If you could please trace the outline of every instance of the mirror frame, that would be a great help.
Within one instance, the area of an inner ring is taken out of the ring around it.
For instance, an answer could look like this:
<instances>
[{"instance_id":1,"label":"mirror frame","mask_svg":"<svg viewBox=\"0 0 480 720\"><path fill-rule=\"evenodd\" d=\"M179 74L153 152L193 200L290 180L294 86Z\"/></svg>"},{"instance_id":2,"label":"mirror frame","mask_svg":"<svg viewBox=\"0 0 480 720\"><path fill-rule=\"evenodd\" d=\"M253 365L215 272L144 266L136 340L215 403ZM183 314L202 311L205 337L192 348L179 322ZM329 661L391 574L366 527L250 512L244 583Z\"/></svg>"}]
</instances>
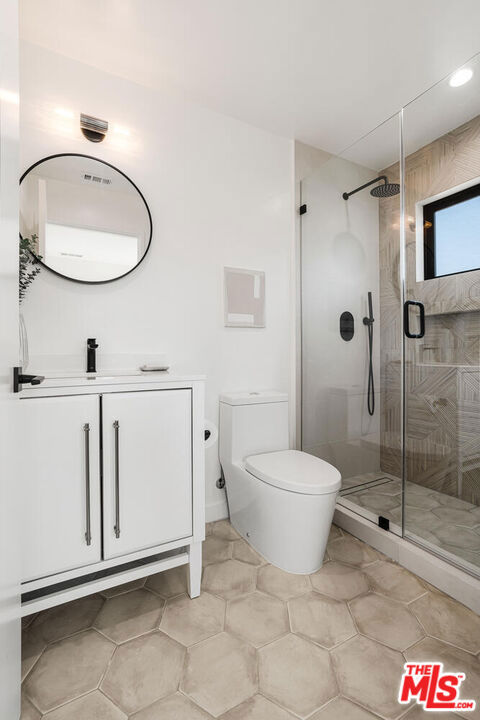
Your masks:
<instances>
[{"instance_id":1,"label":"mirror frame","mask_svg":"<svg viewBox=\"0 0 480 720\"><path fill-rule=\"evenodd\" d=\"M153 226L151 212L144 196L136 184L131 179L128 175L112 164L97 157L80 153L56 153L42 158L30 166L21 176L19 182L19 187L25 178L32 170L46 161L61 157L79 157L97 161L109 167L117 172L121 175L131 184L138 194L143 202L147 213L150 229L148 243L142 258L137 263L137 264L125 273L117 277L105 280L100 280L92 281L73 278L63 274L51 268L35 255L35 259L40 265L56 275L70 281L90 285L96 285L110 283L124 278L138 268L146 256L151 246L153 231ZM22 239L21 232L19 234Z\"/></svg>"}]
</instances>

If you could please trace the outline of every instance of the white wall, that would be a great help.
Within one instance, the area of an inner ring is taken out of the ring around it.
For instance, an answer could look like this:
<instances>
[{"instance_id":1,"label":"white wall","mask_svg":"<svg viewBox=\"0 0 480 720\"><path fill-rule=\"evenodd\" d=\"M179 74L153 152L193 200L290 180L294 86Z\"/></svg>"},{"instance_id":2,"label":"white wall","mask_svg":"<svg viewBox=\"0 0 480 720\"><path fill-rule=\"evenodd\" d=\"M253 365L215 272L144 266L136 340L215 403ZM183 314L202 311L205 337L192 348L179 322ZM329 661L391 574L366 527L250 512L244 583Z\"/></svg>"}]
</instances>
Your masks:
<instances>
[{"instance_id":1,"label":"white wall","mask_svg":"<svg viewBox=\"0 0 480 720\"><path fill-rule=\"evenodd\" d=\"M344 201L341 195L376 177L378 173L340 158L331 157L302 181L302 202L307 204L307 214L302 217L302 340L303 352L302 393L303 397L302 438L304 450L323 458L338 467L344 478L379 469L380 368L379 355L379 205L367 190ZM367 291L373 291L374 311L374 359L376 399L375 415L371 419L367 412L367 331L361 320L367 313ZM354 315L355 331L354 338L346 343L339 334L339 319L342 311L349 311Z\"/></svg>"},{"instance_id":2,"label":"white wall","mask_svg":"<svg viewBox=\"0 0 480 720\"><path fill-rule=\"evenodd\" d=\"M16 719L20 714L21 631L20 609L21 530L19 520L21 510L19 456L22 451L23 439L20 417L18 396L12 393L12 367L18 364L18 192L17 180L19 168L18 107L18 4L14 1L0 4L0 299L0 717Z\"/></svg>"},{"instance_id":3,"label":"white wall","mask_svg":"<svg viewBox=\"0 0 480 720\"><path fill-rule=\"evenodd\" d=\"M91 286L68 282L44 270L29 291L23 309L28 331L31 356L83 354L86 337L96 337L100 344L99 367L104 353L167 353L176 368L207 373L206 418L218 424L218 395L222 390L276 387L287 392L290 386L290 279L294 226L293 142L186 102L182 97L158 93L25 43L21 50L21 124L22 170L45 155L61 152L76 152L97 156L119 167L139 186L151 208L154 230L151 250L140 267L126 278L106 285ZM266 271L266 329L223 328L223 266L237 266ZM112 132L100 146L85 141L78 128L78 115L81 110L130 129L129 138ZM214 486L219 474L217 446L207 451L207 512L210 518L225 514L224 494ZM55 114L56 107L73 109L75 121Z\"/></svg>"}]
</instances>

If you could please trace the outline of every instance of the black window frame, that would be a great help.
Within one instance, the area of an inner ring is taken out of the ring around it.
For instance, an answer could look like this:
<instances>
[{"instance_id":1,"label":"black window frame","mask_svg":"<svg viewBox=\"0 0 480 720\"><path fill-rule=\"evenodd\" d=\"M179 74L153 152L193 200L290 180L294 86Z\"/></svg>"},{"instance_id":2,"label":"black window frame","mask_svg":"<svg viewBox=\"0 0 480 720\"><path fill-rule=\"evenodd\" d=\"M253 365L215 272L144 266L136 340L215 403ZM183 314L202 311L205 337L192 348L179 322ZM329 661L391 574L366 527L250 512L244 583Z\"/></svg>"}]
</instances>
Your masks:
<instances>
[{"instance_id":1,"label":"black window frame","mask_svg":"<svg viewBox=\"0 0 480 720\"><path fill-rule=\"evenodd\" d=\"M472 268L451 273L439 274L435 274L435 255L436 251L435 240L435 213L438 211L480 196L480 182L469 187L451 194L442 198L423 205L423 227L424 249L424 279L426 280L466 273L480 270L480 267Z\"/></svg>"}]
</instances>

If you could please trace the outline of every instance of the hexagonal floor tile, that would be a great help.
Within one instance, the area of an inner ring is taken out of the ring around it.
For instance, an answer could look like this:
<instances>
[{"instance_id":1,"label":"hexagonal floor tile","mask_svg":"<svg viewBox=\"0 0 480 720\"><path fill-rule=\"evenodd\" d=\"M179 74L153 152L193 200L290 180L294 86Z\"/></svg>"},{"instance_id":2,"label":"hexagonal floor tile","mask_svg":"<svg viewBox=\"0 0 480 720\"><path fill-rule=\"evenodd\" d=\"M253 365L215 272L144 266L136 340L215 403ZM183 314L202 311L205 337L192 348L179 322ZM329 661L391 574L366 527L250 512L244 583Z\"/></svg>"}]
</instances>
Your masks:
<instances>
[{"instance_id":1,"label":"hexagonal floor tile","mask_svg":"<svg viewBox=\"0 0 480 720\"><path fill-rule=\"evenodd\" d=\"M337 526L333 524L332 523L329 533L328 542L331 542L342 537L343 537L343 533L341 529Z\"/></svg>"},{"instance_id":2,"label":"hexagonal floor tile","mask_svg":"<svg viewBox=\"0 0 480 720\"><path fill-rule=\"evenodd\" d=\"M410 507L425 510L430 510L440 506L437 498L432 495L423 495L418 493L414 493L408 492L407 488L405 499L405 504Z\"/></svg>"},{"instance_id":3,"label":"hexagonal floor tile","mask_svg":"<svg viewBox=\"0 0 480 720\"><path fill-rule=\"evenodd\" d=\"M224 630L225 600L204 592L199 597L192 599L187 595L182 595L168 600L160 625L160 629L179 642L186 646L199 642Z\"/></svg>"},{"instance_id":4,"label":"hexagonal floor tile","mask_svg":"<svg viewBox=\"0 0 480 720\"><path fill-rule=\"evenodd\" d=\"M46 720L126 720L127 716L99 691L95 691L42 716Z\"/></svg>"},{"instance_id":5,"label":"hexagonal floor tile","mask_svg":"<svg viewBox=\"0 0 480 720\"><path fill-rule=\"evenodd\" d=\"M285 601L301 595L311 590L311 586L309 581L308 576L288 573L272 565L268 565L260 568L258 572L257 585L258 589Z\"/></svg>"},{"instance_id":6,"label":"hexagonal floor tile","mask_svg":"<svg viewBox=\"0 0 480 720\"><path fill-rule=\"evenodd\" d=\"M366 708L387 718L397 718L405 708L398 703L398 692L400 679L403 673L404 658L402 654L363 636L357 636L331 652L340 686L341 693ZM371 682L374 677L376 682Z\"/></svg>"},{"instance_id":7,"label":"hexagonal floor tile","mask_svg":"<svg viewBox=\"0 0 480 720\"><path fill-rule=\"evenodd\" d=\"M203 589L226 599L230 599L237 596L251 592L255 590L256 582L256 569L253 567L235 560L228 560L224 562L207 566L204 571L202 585Z\"/></svg>"},{"instance_id":8,"label":"hexagonal floor tile","mask_svg":"<svg viewBox=\"0 0 480 720\"><path fill-rule=\"evenodd\" d=\"M375 715L345 698L339 697L329 703L317 713L316 713L308 720L379 720L378 715Z\"/></svg>"},{"instance_id":9,"label":"hexagonal floor tile","mask_svg":"<svg viewBox=\"0 0 480 720\"><path fill-rule=\"evenodd\" d=\"M202 545L202 558L204 566L210 564L220 562L232 558L232 542L221 537L213 535L205 539Z\"/></svg>"},{"instance_id":10,"label":"hexagonal floor tile","mask_svg":"<svg viewBox=\"0 0 480 720\"><path fill-rule=\"evenodd\" d=\"M259 663L259 684L260 692L294 713L303 717L310 714L338 694L338 688L328 652L308 641L295 635L291 634L266 646L258 651Z\"/></svg>"},{"instance_id":11,"label":"hexagonal floor tile","mask_svg":"<svg viewBox=\"0 0 480 720\"><path fill-rule=\"evenodd\" d=\"M278 599L259 592L254 593L228 602L226 617L226 629L246 640L257 648L289 632L289 623L286 605Z\"/></svg>"},{"instance_id":12,"label":"hexagonal floor tile","mask_svg":"<svg viewBox=\"0 0 480 720\"><path fill-rule=\"evenodd\" d=\"M93 690L97 687L115 649L115 645L94 630L88 630L62 640L47 647L24 683L25 692L34 704L38 708L44 713Z\"/></svg>"},{"instance_id":13,"label":"hexagonal floor tile","mask_svg":"<svg viewBox=\"0 0 480 720\"><path fill-rule=\"evenodd\" d=\"M35 620L39 613L32 613L32 614L25 616L21 618L21 626L22 630L24 630L28 628L33 622Z\"/></svg>"},{"instance_id":14,"label":"hexagonal floor tile","mask_svg":"<svg viewBox=\"0 0 480 720\"><path fill-rule=\"evenodd\" d=\"M366 577L362 571L347 565L333 561L326 564L316 573L310 576L310 578L313 588L319 592L338 600L350 600L357 596L369 592L369 585Z\"/></svg>"},{"instance_id":15,"label":"hexagonal floor tile","mask_svg":"<svg viewBox=\"0 0 480 720\"><path fill-rule=\"evenodd\" d=\"M157 702L152 705L130 716L130 720L211 720L211 716L205 712L186 697L180 693L177 693Z\"/></svg>"},{"instance_id":16,"label":"hexagonal floor tile","mask_svg":"<svg viewBox=\"0 0 480 720\"><path fill-rule=\"evenodd\" d=\"M400 495L403 489L401 480L395 479L396 480L390 479L388 481L380 484L375 487L375 491L379 494L387 495L392 496Z\"/></svg>"},{"instance_id":17,"label":"hexagonal floor tile","mask_svg":"<svg viewBox=\"0 0 480 720\"><path fill-rule=\"evenodd\" d=\"M434 490L433 495L439 504L454 508L467 510L470 509L474 509L476 506L468 502L446 494L442 492L435 492Z\"/></svg>"},{"instance_id":18,"label":"hexagonal floor tile","mask_svg":"<svg viewBox=\"0 0 480 720\"><path fill-rule=\"evenodd\" d=\"M462 510L455 508L451 508L447 506L442 506L432 510L433 514L445 522L450 524L468 527L473 527L479 523L479 519L473 513L468 510Z\"/></svg>"},{"instance_id":19,"label":"hexagonal floor tile","mask_svg":"<svg viewBox=\"0 0 480 720\"><path fill-rule=\"evenodd\" d=\"M372 589L381 594L390 597L402 602L409 602L417 598L426 592L426 588L422 584L417 577L396 563L385 561L381 561L370 566L366 567L364 571L369 579Z\"/></svg>"},{"instance_id":20,"label":"hexagonal floor tile","mask_svg":"<svg viewBox=\"0 0 480 720\"><path fill-rule=\"evenodd\" d=\"M453 559L457 560L459 557L476 566L477 573L480 566L480 552L478 552L462 549L448 545L449 544L439 543L435 537L434 544L439 545L442 549L448 552L454 556ZM475 531L478 532L478 527Z\"/></svg>"},{"instance_id":21,"label":"hexagonal floor tile","mask_svg":"<svg viewBox=\"0 0 480 720\"><path fill-rule=\"evenodd\" d=\"M36 633L30 628L22 632L21 643L21 679L23 681L40 657L46 646L46 642L41 635Z\"/></svg>"},{"instance_id":22,"label":"hexagonal floor tile","mask_svg":"<svg viewBox=\"0 0 480 720\"><path fill-rule=\"evenodd\" d=\"M225 632L191 647L188 652L186 669L181 687L182 691L191 697L196 703L216 717L239 704L255 694L257 690L256 660L255 651L252 647Z\"/></svg>"},{"instance_id":23,"label":"hexagonal floor tile","mask_svg":"<svg viewBox=\"0 0 480 720\"><path fill-rule=\"evenodd\" d=\"M336 540L328 546L328 551L331 559L340 561L348 564L362 567L375 561L381 557L375 550L365 543L350 535L347 535L342 538Z\"/></svg>"},{"instance_id":24,"label":"hexagonal floor tile","mask_svg":"<svg viewBox=\"0 0 480 720\"><path fill-rule=\"evenodd\" d=\"M430 592L412 603L410 607L424 627L427 634L450 643L472 653L477 653L480 649L480 617L475 613L449 597L436 592Z\"/></svg>"},{"instance_id":25,"label":"hexagonal floor tile","mask_svg":"<svg viewBox=\"0 0 480 720\"><path fill-rule=\"evenodd\" d=\"M106 600L95 622L94 626L111 640L118 644L142 635L158 627L165 602L163 599L144 589L134 590L134 591L115 596Z\"/></svg>"},{"instance_id":26,"label":"hexagonal floor tile","mask_svg":"<svg viewBox=\"0 0 480 720\"><path fill-rule=\"evenodd\" d=\"M426 638L404 653L408 662L425 662L429 658L443 663L445 672L464 672L466 677L461 686L461 698L466 699L475 699L477 703L477 708L475 712L458 710L458 715L473 720L479 716L480 665L479 658L433 638ZM423 712L430 717L431 713ZM447 717L446 713L438 713Z\"/></svg>"},{"instance_id":27,"label":"hexagonal floor tile","mask_svg":"<svg viewBox=\"0 0 480 720\"><path fill-rule=\"evenodd\" d=\"M260 566L265 564L268 562L252 548L245 540L241 539L234 542L233 545L233 557L243 562L256 566Z\"/></svg>"},{"instance_id":28,"label":"hexagonal floor tile","mask_svg":"<svg viewBox=\"0 0 480 720\"><path fill-rule=\"evenodd\" d=\"M33 705L24 694L22 694L21 703L21 713L20 720L41 720L41 714Z\"/></svg>"},{"instance_id":29,"label":"hexagonal floor tile","mask_svg":"<svg viewBox=\"0 0 480 720\"><path fill-rule=\"evenodd\" d=\"M144 587L147 578L139 578L139 579L126 583L103 590L101 593L102 597L108 598L134 590Z\"/></svg>"},{"instance_id":30,"label":"hexagonal floor tile","mask_svg":"<svg viewBox=\"0 0 480 720\"><path fill-rule=\"evenodd\" d=\"M349 611L345 603L326 597L322 596L315 591L301 597L291 600L288 604L293 632L300 634L327 648L331 648L356 634L356 629Z\"/></svg>"},{"instance_id":31,"label":"hexagonal floor tile","mask_svg":"<svg viewBox=\"0 0 480 720\"><path fill-rule=\"evenodd\" d=\"M381 642L396 650L402 651L424 638L424 632L414 615L402 604L389 598L373 594L354 599L350 603L350 607L358 628L361 633Z\"/></svg>"},{"instance_id":32,"label":"hexagonal floor tile","mask_svg":"<svg viewBox=\"0 0 480 720\"><path fill-rule=\"evenodd\" d=\"M407 506L405 516L405 522L408 529L415 534L423 536L423 533L427 531L431 533L436 529L442 525L442 521L432 512L426 512L423 510Z\"/></svg>"},{"instance_id":33,"label":"hexagonal floor tile","mask_svg":"<svg viewBox=\"0 0 480 720\"><path fill-rule=\"evenodd\" d=\"M91 627L104 602L103 598L98 595L90 595L74 601L59 605L40 613L31 625L30 630L41 636L48 643L54 642L68 636Z\"/></svg>"},{"instance_id":34,"label":"hexagonal floor tile","mask_svg":"<svg viewBox=\"0 0 480 720\"><path fill-rule=\"evenodd\" d=\"M445 544L462 549L480 552L480 536L472 529L467 528L455 525L445 525L437 528L432 531L435 536L444 544Z\"/></svg>"},{"instance_id":35,"label":"hexagonal floor tile","mask_svg":"<svg viewBox=\"0 0 480 720\"><path fill-rule=\"evenodd\" d=\"M401 720L425 720L427 712L423 710L423 706L416 705L404 715L402 715ZM440 711L437 712L433 711L428 711L428 716L427 720L460 720L461 716L455 713Z\"/></svg>"},{"instance_id":36,"label":"hexagonal floor tile","mask_svg":"<svg viewBox=\"0 0 480 720\"><path fill-rule=\"evenodd\" d=\"M356 493L355 494L355 502L372 511L380 513L386 513L391 510L393 510L401 506L401 501L400 496L391 496L377 493L371 489Z\"/></svg>"},{"instance_id":37,"label":"hexagonal floor tile","mask_svg":"<svg viewBox=\"0 0 480 720\"><path fill-rule=\"evenodd\" d=\"M145 587L154 591L166 599L187 592L187 569L185 564L148 577L146 582Z\"/></svg>"},{"instance_id":38,"label":"hexagonal floor tile","mask_svg":"<svg viewBox=\"0 0 480 720\"><path fill-rule=\"evenodd\" d=\"M221 716L220 720L295 720L295 717L287 711L274 704L270 701L261 695L255 695L250 699L228 712Z\"/></svg>"},{"instance_id":39,"label":"hexagonal floor tile","mask_svg":"<svg viewBox=\"0 0 480 720\"><path fill-rule=\"evenodd\" d=\"M229 520L221 520L213 523L212 530L212 534L216 535L223 538L227 540L236 540L241 537L239 533L234 529Z\"/></svg>"},{"instance_id":40,"label":"hexagonal floor tile","mask_svg":"<svg viewBox=\"0 0 480 720\"><path fill-rule=\"evenodd\" d=\"M435 494L435 491L432 489L414 482L406 481L406 490L408 494L415 494L426 495Z\"/></svg>"},{"instance_id":41,"label":"hexagonal floor tile","mask_svg":"<svg viewBox=\"0 0 480 720\"><path fill-rule=\"evenodd\" d=\"M179 644L161 632L154 632L125 643L117 648L113 659L101 684L101 690L129 715L176 691L180 682L186 650Z\"/></svg>"}]
</instances>

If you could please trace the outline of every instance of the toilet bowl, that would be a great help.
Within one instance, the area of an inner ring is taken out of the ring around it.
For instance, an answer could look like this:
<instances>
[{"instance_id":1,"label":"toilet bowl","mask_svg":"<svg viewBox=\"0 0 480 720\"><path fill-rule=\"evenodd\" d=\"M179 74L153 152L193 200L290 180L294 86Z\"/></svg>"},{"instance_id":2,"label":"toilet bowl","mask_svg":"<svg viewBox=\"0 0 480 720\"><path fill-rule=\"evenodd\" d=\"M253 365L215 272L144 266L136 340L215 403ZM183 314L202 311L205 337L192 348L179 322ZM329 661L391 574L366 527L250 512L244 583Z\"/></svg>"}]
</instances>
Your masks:
<instances>
[{"instance_id":1,"label":"toilet bowl","mask_svg":"<svg viewBox=\"0 0 480 720\"><path fill-rule=\"evenodd\" d=\"M322 565L338 492L341 485L341 476L338 470L328 463L304 452L288 449L288 399L285 394L277 392L223 394L220 398L220 460L224 474L231 522L237 531L270 563L288 572L301 574L314 573Z\"/></svg>"}]
</instances>

